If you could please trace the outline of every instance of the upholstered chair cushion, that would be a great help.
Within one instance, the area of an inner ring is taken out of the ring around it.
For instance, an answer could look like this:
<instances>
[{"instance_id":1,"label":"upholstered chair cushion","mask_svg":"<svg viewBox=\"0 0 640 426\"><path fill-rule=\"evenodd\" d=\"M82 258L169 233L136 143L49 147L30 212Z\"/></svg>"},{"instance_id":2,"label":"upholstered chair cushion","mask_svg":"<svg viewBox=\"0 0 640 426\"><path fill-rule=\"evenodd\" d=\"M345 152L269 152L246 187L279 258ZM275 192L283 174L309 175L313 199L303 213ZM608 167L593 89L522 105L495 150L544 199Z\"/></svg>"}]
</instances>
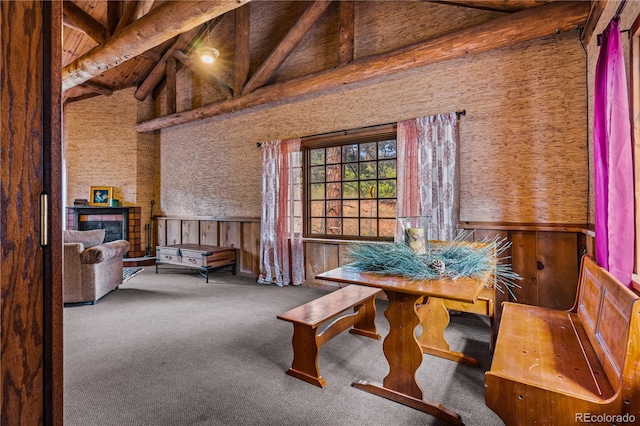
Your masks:
<instances>
[{"instance_id":1,"label":"upholstered chair cushion","mask_svg":"<svg viewBox=\"0 0 640 426\"><path fill-rule=\"evenodd\" d=\"M82 243L85 249L98 245L103 243L105 236L105 229L97 229L95 230L80 231L78 230L65 230L63 238L64 238L64 243Z\"/></svg>"},{"instance_id":2,"label":"upholstered chair cushion","mask_svg":"<svg viewBox=\"0 0 640 426\"><path fill-rule=\"evenodd\" d=\"M125 240L117 240L114 241L98 245L85 249L80 255L80 260L82 264L94 264L99 263L117 256L122 256L129 251L130 243Z\"/></svg>"}]
</instances>

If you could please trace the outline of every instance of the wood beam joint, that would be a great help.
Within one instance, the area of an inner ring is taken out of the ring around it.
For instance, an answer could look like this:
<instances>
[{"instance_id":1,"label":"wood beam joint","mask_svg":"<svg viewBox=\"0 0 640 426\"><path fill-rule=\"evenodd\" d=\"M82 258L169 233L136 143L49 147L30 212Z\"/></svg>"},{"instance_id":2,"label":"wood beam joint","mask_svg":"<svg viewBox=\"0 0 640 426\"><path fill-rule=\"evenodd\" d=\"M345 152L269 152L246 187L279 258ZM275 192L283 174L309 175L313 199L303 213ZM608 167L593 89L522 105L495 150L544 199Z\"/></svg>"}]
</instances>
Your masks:
<instances>
[{"instance_id":1,"label":"wood beam joint","mask_svg":"<svg viewBox=\"0 0 640 426\"><path fill-rule=\"evenodd\" d=\"M100 44L104 43L107 37L107 32L105 27L99 22L70 0L65 0L63 4L63 13L66 18L65 21L70 21L70 23L66 25L72 28L81 30L95 41Z\"/></svg>"},{"instance_id":2,"label":"wood beam joint","mask_svg":"<svg viewBox=\"0 0 640 426\"><path fill-rule=\"evenodd\" d=\"M332 1L316 1L310 4L287 34L246 84L241 93L246 94L265 84L270 79L277 69L280 66L328 7Z\"/></svg>"}]
</instances>

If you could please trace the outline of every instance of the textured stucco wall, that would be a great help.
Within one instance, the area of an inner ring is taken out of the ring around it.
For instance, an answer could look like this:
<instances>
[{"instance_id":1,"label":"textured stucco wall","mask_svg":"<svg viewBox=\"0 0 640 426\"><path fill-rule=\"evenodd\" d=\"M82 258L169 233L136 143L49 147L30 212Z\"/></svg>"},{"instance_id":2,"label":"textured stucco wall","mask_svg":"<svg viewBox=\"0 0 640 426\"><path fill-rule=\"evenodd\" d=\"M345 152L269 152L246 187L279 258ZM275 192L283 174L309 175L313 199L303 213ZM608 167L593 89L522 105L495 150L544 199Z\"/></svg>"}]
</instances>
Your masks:
<instances>
[{"instance_id":1,"label":"textured stucco wall","mask_svg":"<svg viewBox=\"0 0 640 426\"><path fill-rule=\"evenodd\" d=\"M119 199L122 206L141 206L143 230L146 223L150 223L150 203L154 196L154 171L156 143L153 135L136 133L132 127L137 121L150 118L153 105L150 101L140 102L133 97L134 88L116 92L110 97L101 96L67 104L64 109L64 144L67 188L66 197L66 206L72 206L74 199L89 199L90 186L112 186L114 190L114 198Z\"/></svg>"},{"instance_id":2,"label":"textured stucco wall","mask_svg":"<svg viewBox=\"0 0 640 426\"><path fill-rule=\"evenodd\" d=\"M456 60L448 61L385 78L356 84L346 88L290 101L162 130L160 138L160 192L156 195L160 200L162 213L166 215L225 216L260 216L261 173L260 152L254 143L275 139L282 139L392 122L417 116L443 113L465 109L468 114L460 120L461 170L461 220L473 221L584 223L586 219L587 180L585 55L575 31Z\"/></svg>"}]
</instances>

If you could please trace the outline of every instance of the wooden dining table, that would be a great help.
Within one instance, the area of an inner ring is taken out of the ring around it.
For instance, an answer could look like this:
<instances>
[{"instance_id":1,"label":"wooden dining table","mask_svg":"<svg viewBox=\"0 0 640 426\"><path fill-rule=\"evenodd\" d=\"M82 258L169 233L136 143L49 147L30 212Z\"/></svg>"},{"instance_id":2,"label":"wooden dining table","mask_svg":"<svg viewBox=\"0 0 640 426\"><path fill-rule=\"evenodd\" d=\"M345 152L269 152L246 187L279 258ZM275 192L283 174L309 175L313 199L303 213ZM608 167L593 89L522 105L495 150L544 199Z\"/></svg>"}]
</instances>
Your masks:
<instances>
[{"instance_id":1,"label":"wooden dining table","mask_svg":"<svg viewBox=\"0 0 640 426\"><path fill-rule=\"evenodd\" d=\"M382 289L388 298L388 306L384 314L389 323L390 330L383 342L383 353L389 365L389 372L381 384L360 381L353 383L354 387L428 413L451 424L463 425L460 415L438 403L428 401L423 398L423 391L416 378L416 372L423 362L423 349L415 333L418 325L422 324L423 330L429 327L428 316L419 316L416 307L424 298L433 298L441 300L453 300L473 304L489 279L489 274L482 278L474 278L415 280L399 276L386 276L365 272L361 272L347 266L334 269L318 274L315 278L339 283L365 285Z\"/></svg>"}]
</instances>

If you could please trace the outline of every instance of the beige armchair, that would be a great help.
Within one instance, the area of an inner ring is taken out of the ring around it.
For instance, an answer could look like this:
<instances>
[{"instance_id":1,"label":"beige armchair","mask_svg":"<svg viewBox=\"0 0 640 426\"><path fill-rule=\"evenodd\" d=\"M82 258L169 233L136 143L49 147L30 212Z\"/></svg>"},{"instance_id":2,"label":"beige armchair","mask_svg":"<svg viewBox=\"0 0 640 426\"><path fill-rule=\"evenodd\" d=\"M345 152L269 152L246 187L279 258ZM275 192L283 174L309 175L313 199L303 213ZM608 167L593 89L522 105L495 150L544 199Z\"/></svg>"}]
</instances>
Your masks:
<instances>
[{"instance_id":1,"label":"beige armchair","mask_svg":"<svg viewBox=\"0 0 640 426\"><path fill-rule=\"evenodd\" d=\"M63 303L89 302L94 304L102 297L119 286L123 279L123 257L129 251L130 245L127 240L120 240L104 243L105 229L84 231L64 230L64 260Z\"/></svg>"}]
</instances>

